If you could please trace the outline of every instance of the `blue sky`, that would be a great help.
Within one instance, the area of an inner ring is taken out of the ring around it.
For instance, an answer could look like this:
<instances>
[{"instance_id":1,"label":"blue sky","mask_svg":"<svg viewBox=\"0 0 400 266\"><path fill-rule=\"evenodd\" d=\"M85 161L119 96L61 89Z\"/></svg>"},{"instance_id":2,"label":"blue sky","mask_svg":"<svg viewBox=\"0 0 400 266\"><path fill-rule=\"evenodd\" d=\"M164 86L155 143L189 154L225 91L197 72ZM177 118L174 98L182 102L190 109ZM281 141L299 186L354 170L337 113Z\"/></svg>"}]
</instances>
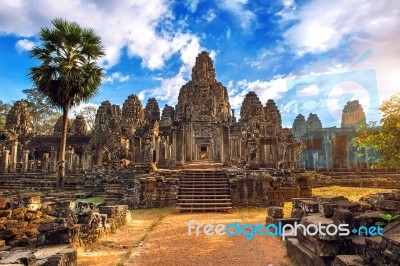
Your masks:
<instances>
[{"instance_id":1,"label":"blue sky","mask_svg":"<svg viewBox=\"0 0 400 266\"><path fill-rule=\"evenodd\" d=\"M161 107L165 104L176 105L180 87L189 80L195 58L201 50L207 50L213 58L218 80L227 87L232 107L239 113L240 105L247 92L255 91L264 105L268 99L275 99L281 112L284 126L290 127L295 116L300 112L307 117L309 113L317 113L325 126L339 126L341 110L347 100L359 99L367 114L367 120L379 120L378 105L400 90L400 37L398 33L400 26L400 5L399 1L345 0L283 0L279 1L221 0L170 1L156 0L115 1L107 0L34 0L30 1L14 0L0 0L0 100L8 102L24 98L22 90L33 86L27 77L27 69L37 63L29 58L29 49L38 44L37 33L42 26L49 26L53 18L60 17L94 29L101 36L106 49L106 55L100 63L106 70L106 76L101 86L100 94L91 100L90 104L100 104L104 99L121 105L130 94L138 94L144 105L149 97L156 97Z\"/></svg>"}]
</instances>

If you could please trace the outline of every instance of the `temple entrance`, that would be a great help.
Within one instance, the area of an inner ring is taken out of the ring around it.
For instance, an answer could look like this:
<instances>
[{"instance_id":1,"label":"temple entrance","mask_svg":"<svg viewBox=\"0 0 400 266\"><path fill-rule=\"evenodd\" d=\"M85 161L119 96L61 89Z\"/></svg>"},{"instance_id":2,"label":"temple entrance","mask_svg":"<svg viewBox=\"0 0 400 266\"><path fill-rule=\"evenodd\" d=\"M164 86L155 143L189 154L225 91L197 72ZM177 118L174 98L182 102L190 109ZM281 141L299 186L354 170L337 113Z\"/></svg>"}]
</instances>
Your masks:
<instances>
[{"instance_id":1,"label":"temple entrance","mask_svg":"<svg viewBox=\"0 0 400 266\"><path fill-rule=\"evenodd\" d=\"M205 145L201 145L200 148L199 159L201 160L205 160L209 159L208 148L209 147Z\"/></svg>"}]
</instances>

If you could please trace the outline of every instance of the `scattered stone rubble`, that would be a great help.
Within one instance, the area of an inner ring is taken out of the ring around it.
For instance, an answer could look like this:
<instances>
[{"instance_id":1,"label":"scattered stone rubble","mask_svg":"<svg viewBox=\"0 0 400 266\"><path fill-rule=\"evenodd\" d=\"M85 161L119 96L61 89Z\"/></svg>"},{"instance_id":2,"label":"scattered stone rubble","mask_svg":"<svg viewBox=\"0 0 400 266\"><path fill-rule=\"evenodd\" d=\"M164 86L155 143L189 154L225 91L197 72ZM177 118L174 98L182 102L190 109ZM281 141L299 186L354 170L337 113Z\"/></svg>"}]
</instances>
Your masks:
<instances>
[{"instance_id":1,"label":"scattered stone rubble","mask_svg":"<svg viewBox=\"0 0 400 266\"><path fill-rule=\"evenodd\" d=\"M0 201L0 265L62 265L76 265L77 255L75 247L90 245L106 234L113 233L119 227L127 223L130 216L127 205L98 206L94 203L78 201L77 205L71 200L58 200L54 197L46 197L41 200L40 196L8 197L1 196Z\"/></svg>"},{"instance_id":2,"label":"scattered stone rubble","mask_svg":"<svg viewBox=\"0 0 400 266\"><path fill-rule=\"evenodd\" d=\"M330 265L335 266L356 265L400 265L400 222L395 221L386 225L383 230L383 236L377 235L373 236L364 233L360 235L351 232L349 236L330 235L317 233L313 236L305 235L301 227L297 232L297 236L291 236L286 242L288 253L293 258L301 265L312 265L319 266ZM388 193L379 193L367 196L355 202L350 201L342 196L314 196L310 198L294 198L291 218L282 217L282 208L272 207L268 210L267 224L280 222L293 224L298 222L306 226L311 224L316 225L320 224L324 226L332 224L349 224L349 230L363 226L369 228L384 220L379 215L383 213L394 215L400 213L400 190Z\"/></svg>"}]
</instances>

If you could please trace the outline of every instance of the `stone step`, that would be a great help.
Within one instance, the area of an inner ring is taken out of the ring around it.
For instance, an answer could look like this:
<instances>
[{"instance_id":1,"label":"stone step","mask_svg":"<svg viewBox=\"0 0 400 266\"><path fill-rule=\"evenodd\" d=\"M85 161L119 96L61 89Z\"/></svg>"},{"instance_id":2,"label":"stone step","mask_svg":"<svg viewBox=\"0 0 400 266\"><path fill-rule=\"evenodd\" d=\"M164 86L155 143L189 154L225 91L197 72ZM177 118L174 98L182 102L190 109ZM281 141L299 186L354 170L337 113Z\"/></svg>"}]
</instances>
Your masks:
<instances>
[{"instance_id":1,"label":"stone step","mask_svg":"<svg viewBox=\"0 0 400 266\"><path fill-rule=\"evenodd\" d=\"M232 205L232 203L230 202L179 202L177 203L181 206L214 206L223 206Z\"/></svg>"},{"instance_id":2,"label":"stone step","mask_svg":"<svg viewBox=\"0 0 400 266\"><path fill-rule=\"evenodd\" d=\"M182 199L190 197L196 197L200 198L213 197L224 197L228 198L231 196L228 194L224 194L212 195L208 195L200 194L202 195L196 194L186 194L182 195L178 195L179 200L180 199L182 198Z\"/></svg>"},{"instance_id":3,"label":"stone step","mask_svg":"<svg viewBox=\"0 0 400 266\"><path fill-rule=\"evenodd\" d=\"M191 202L198 202L205 201L203 202L209 201L214 202L223 201L221 202L226 201L230 201L230 198L226 198L212 199L213 198L203 199L194 198L192 199L178 199L178 202L186 203Z\"/></svg>"},{"instance_id":4,"label":"stone step","mask_svg":"<svg viewBox=\"0 0 400 266\"><path fill-rule=\"evenodd\" d=\"M228 210L233 208L231 207L179 207L178 205L177 210L184 211L205 211L203 212L210 211L228 211Z\"/></svg>"}]
</instances>

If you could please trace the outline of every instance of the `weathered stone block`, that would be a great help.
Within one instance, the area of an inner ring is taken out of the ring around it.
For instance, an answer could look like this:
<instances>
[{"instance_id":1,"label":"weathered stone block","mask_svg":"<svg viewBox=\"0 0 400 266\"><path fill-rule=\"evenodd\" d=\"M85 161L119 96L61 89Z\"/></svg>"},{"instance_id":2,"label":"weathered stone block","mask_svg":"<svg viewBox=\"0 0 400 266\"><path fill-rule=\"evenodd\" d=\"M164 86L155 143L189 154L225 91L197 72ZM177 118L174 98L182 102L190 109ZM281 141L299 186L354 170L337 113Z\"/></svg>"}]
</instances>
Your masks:
<instances>
[{"instance_id":1,"label":"weathered stone block","mask_svg":"<svg viewBox=\"0 0 400 266\"><path fill-rule=\"evenodd\" d=\"M82 214L91 213L89 212L94 212L97 206L96 207L96 203L90 202L78 202L77 205L77 213L78 215Z\"/></svg>"},{"instance_id":2,"label":"weathered stone block","mask_svg":"<svg viewBox=\"0 0 400 266\"><path fill-rule=\"evenodd\" d=\"M289 224L294 225L295 223L300 221L299 219L295 218L291 218L287 217L283 218L275 218L268 216L266 218L266 225L271 224L273 224L278 225L280 222L282 226Z\"/></svg>"},{"instance_id":3,"label":"weathered stone block","mask_svg":"<svg viewBox=\"0 0 400 266\"><path fill-rule=\"evenodd\" d=\"M382 193L377 193L376 196L381 200L395 200L396 198L396 194L393 192L380 192Z\"/></svg>"},{"instance_id":4,"label":"weathered stone block","mask_svg":"<svg viewBox=\"0 0 400 266\"><path fill-rule=\"evenodd\" d=\"M41 246L47 245L68 244L78 242L79 230L79 225L75 225L75 226L68 228L59 230L55 230L42 232L38 235L37 240L38 245Z\"/></svg>"},{"instance_id":5,"label":"weathered stone block","mask_svg":"<svg viewBox=\"0 0 400 266\"><path fill-rule=\"evenodd\" d=\"M16 251L7 251L7 253L3 253L1 257L0 264L0 265L5 264L12 265L16 265L35 266L36 264L36 259L32 252L30 251L23 250L20 250Z\"/></svg>"},{"instance_id":6,"label":"weathered stone block","mask_svg":"<svg viewBox=\"0 0 400 266\"><path fill-rule=\"evenodd\" d=\"M333 214L332 219L333 223L337 225L342 224L352 224L353 216L352 212L347 209L345 209L339 208L334 211L334 216Z\"/></svg>"},{"instance_id":7,"label":"weathered stone block","mask_svg":"<svg viewBox=\"0 0 400 266\"><path fill-rule=\"evenodd\" d=\"M11 219L22 221L25 219L25 214L27 210L26 208L15 208L17 209L13 209L12 212Z\"/></svg>"},{"instance_id":8,"label":"weathered stone block","mask_svg":"<svg viewBox=\"0 0 400 266\"><path fill-rule=\"evenodd\" d=\"M361 266L365 265L364 262L363 258L357 255L338 255L332 263L331 266Z\"/></svg>"},{"instance_id":9,"label":"weathered stone block","mask_svg":"<svg viewBox=\"0 0 400 266\"><path fill-rule=\"evenodd\" d=\"M278 218L282 218L284 214L283 212L283 208L279 207L270 207L267 209L268 215L269 217Z\"/></svg>"},{"instance_id":10,"label":"weathered stone block","mask_svg":"<svg viewBox=\"0 0 400 266\"><path fill-rule=\"evenodd\" d=\"M335 232L337 233L335 235L331 235L333 231L332 229L329 229L330 234L327 234L327 226L332 225L333 222L332 219L324 217L323 215L318 213L319 214L311 214L307 216L306 216L301 220L301 224L302 224L306 227L312 224L313 225L320 225L324 227L323 229L321 226L321 232L319 232L313 237L320 239L320 240L331 241L335 241L339 239L339 232ZM316 230L313 229L314 230L311 232L315 232Z\"/></svg>"},{"instance_id":11,"label":"weathered stone block","mask_svg":"<svg viewBox=\"0 0 400 266\"><path fill-rule=\"evenodd\" d=\"M41 218L43 214L41 211L29 210L29 208L25 214L25 220L28 221L35 220Z\"/></svg>"},{"instance_id":12,"label":"weathered stone block","mask_svg":"<svg viewBox=\"0 0 400 266\"><path fill-rule=\"evenodd\" d=\"M368 202L364 201L359 201L356 203L360 204L360 206L358 210L360 212L364 212L372 209L371 203L370 205Z\"/></svg>"},{"instance_id":13,"label":"weathered stone block","mask_svg":"<svg viewBox=\"0 0 400 266\"><path fill-rule=\"evenodd\" d=\"M24 206L30 210L35 210L40 209L41 205L41 200L40 196L31 196L27 197L24 197L23 200Z\"/></svg>"},{"instance_id":14,"label":"weathered stone block","mask_svg":"<svg viewBox=\"0 0 400 266\"><path fill-rule=\"evenodd\" d=\"M339 206L335 203L331 202L323 202L319 203L319 212L323 214L324 216L329 218L333 216L334 212L338 207Z\"/></svg>"},{"instance_id":15,"label":"weathered stone block","mask_svg":"<svg viewBox=\"0 0 400 266\"><path fill-rule=\"evenodd\" d=\"M366 247L365 236L351 235L348 237L351 242L351 244L353 247L354 251L356 255L363 255Z\"/></svg>"},{"instance_id":16,"label":"weathered stone block","mask_svg":"<svg viewBox=\"0 0 400 266\"><path fill-rule=\"evenodd\" d=\"M340 207L338 208L347 209L351 211L351 212L355 212L356 211L360 208L360 204L353 202L352 202L348 200L340 200L342 201L337 201L336 204Z\"/></svg>"},{"instance_id":17,"label":"weathered stone block","mask_svg":"<svg viewBox=\"0 0 400 266\"><path fill-rule=\"evenodd\" d=\"M365 226L367 227L374 226L376 222L382 221L382 218L378 215L382 212L376 211L374 212L367 212L354 217L353 221L356 226Z\"/></svg>"},{"instance_id":18,"label":"weathered stone block","mask_svg":"<svg viewBox=\"0 0 400 266\"><path fill-rule=\"evenodd\" d=\"M300 265L315 266L323 266L327 265L325 260L319 257L300 244L298 240L294 238L291 238L286 241L287 252L289 256L290 256L297 261L296 262Z\"/></svg>"},{"instance_id":19,"label":"weathered stone block","mask_svg":"<svg viewBox=\"0 0 400 266\"><path fill-rule=\"evenodd\" d=\"M297 232L297 238L301 244L316 255L320 257L330 257L339 252L339 242L335 241L327 241L321 240L316 237L308 235L304 231L301 226Z\"/></svg>"},{"instance_id":20,"label":"weathered stone block","mask_svg":"<svg viewBox=\"0 0 400 266\"><path fill-rule=\"evenodd\" d=\"M10 199L0 196L0 210L9 209L11 205Z\"/></svg>"},{"instance_id":21,"label":"weathered stone block","mask_svg":"<svg viewBox=\"0 0 400 266\"><path fill-rule=\"evenodd\" d=\"M396 211L400 211L400 201L390 200L382 200L377 202L376 207L385 210Z\"/></svg>"},{"instance_id":22,"label":"weathered stone block","mask_svg":"<svg viewBox=\"0 0 400 266\"><path fill-rule=\"evenodd\" d=\"M0 218L10 219L12 214L12 210L0 210Z\"/></svg>"},{"instance_id":23,"label":"weathered stone block","mask_svg":"<svg viewBox=\"0 0 400 266\"><path fill-rule=\"evenodd\" d=\"M310 200L301 200L300 203L300 208L306 213L317 213L319 210L319 206L317 202Z\"/></svg>"},{"instance_id":24,"label":"weathered stone block","mask_svg":"<svg viewBox=\"0 0 400 266\"><path fill-rule=\"evenodd\" d=\"M312 198L292 198L292 208L300 208L300 204L302 200L312 200Z\"/></svg>"},{"instance_id":25,"label":"weathered stone block","mask_svg":"<svg viewBox=\"0 0 400 266\"><path fill-rule=\"evenodd\" d=\"M305 212L300 208L292 208L291 215L292 218L302 219L305 214Z\"/></svg>"},{"instance_id":26,"label":"weathered stone block","mask_svg":"<svg viewBox=\"0 0 400 266\"><path fill-rule=\"evenodd\" d=\"M319 203L330 202L334 202L339 201L347 199L346 198L342 196L331 195L317 196L319 195L313 197L313 199Z\"/></svg>"}]
</instances>

